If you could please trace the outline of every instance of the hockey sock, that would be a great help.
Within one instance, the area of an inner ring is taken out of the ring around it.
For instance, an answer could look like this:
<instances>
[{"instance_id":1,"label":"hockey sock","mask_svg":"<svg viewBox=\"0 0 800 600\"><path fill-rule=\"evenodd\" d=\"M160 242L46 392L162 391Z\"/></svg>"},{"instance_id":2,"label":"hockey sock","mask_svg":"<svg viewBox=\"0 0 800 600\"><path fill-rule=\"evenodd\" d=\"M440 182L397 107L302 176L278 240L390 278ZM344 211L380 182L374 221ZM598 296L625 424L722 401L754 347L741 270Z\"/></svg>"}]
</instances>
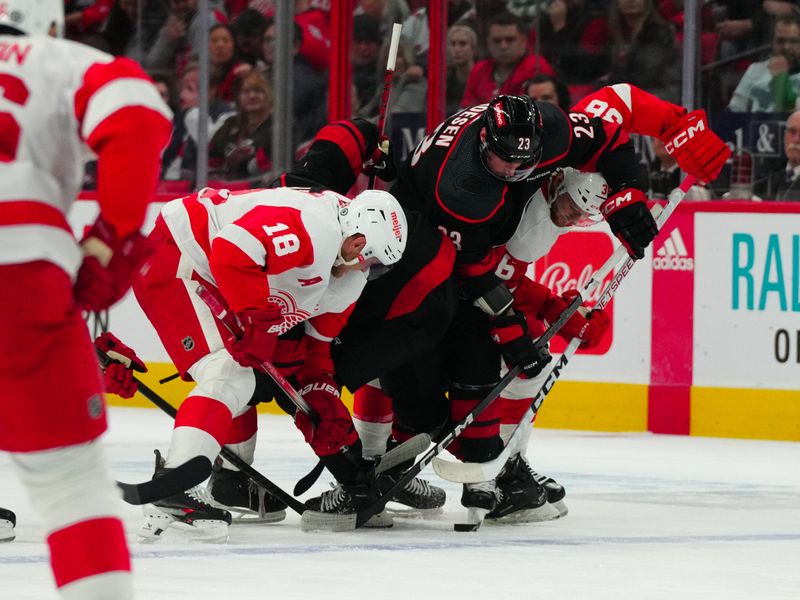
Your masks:
<instances>
[{"instance_id":1,"label":"hockey sock","mask_svg":"<svg viewBox=\"0 0 800 600\"><path fill-rule=\"evenodd\" d=\"M257 437L258 426L257 412L255 407L248 407L244 413L234 418L226 441L225 446L250 465L253 461ZM222 458L222 465L224 469L239 470L224 458Z\"/></svg>"},{"instance_id":2,"label":"hockey sock","mask_svg":"<svg viewBox=\"0 0 800 600\"><path fill-rule=\"evenodd\" d=\"M129 556L122 524L116 513L119 508L118 492L108 472L104 454L96 441L46 451L12 454L12 461L29 493L33 505L43 522L48 538L53 573L62 598L68 600L105 597L126 600L133 597Z\"/></svg>"},{"instance_id":3,"label":"hockey sock","mask_svg":"<svg viewBox=\"0 0 800 600\"><path fill-rule=\"evenodd\" d=\"M182 464L196 456L207 456L212 463L219 452L222 445L226 442L232 423L232 417L230 409L223 403L215 399L197 395L190 395L181 406L176 416L170 447L165 466L171 468Z\"/></svg>"},{"instance_id":4,"label":"hockey sock","mask_svg":"<svg viewBox=\"0 0 800 600\"><path fill-rule=\"evenodd\" d=\"M354 392L353 421L362 443L364 456L378 456L385 453L388 438L392 432L393 415L391 398L383 392L377 378Z\"/></svg>"}]
</instances>

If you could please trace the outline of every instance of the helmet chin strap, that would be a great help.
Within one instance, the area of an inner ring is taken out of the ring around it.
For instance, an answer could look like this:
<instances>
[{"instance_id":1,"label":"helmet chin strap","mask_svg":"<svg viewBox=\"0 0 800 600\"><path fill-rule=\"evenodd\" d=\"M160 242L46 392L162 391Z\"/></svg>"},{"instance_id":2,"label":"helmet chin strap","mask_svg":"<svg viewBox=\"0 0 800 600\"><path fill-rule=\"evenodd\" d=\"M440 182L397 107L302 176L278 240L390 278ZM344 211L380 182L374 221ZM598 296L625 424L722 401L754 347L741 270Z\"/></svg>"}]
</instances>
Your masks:
<instances>
[{"instance_id":1,"label":"helmet chin strap","mask_svg":"<svg viewBox=\"0 0 800 600\"><path fill-rule=\"evenodd\" d=\"M360 264L363 260L360 254L353 259L349 260L349 261L344 258L341 253L341 248L335 260L333 265L334 267L345 266L352 266Z\"/></svg>"}]
</instances>

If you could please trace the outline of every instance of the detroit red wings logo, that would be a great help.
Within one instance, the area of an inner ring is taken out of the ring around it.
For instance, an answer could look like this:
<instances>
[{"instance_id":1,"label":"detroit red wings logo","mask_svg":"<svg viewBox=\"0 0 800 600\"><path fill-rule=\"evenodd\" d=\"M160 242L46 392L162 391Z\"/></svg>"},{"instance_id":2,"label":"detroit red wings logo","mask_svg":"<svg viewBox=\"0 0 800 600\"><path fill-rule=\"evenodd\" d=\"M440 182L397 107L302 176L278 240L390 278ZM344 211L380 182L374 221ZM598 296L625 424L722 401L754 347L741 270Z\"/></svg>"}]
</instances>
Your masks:
<instances>
[{"instance_id":1,"label":"detroit red wings logo","mask_svg":"<svg viewBox=\"0 0 800 600\"><path fill-rule=\"evenodd\" d=\"M310 317L311 313L298 308L297 304L292 295L281 290L272 290L271 294L268 298L268 302L272 303L278 306L283 317L283 321L280 325L272 326L276 331L269 330L270 332L280 334L284 333L296 325L304 321Z\"/></svg>"}]
</instances>

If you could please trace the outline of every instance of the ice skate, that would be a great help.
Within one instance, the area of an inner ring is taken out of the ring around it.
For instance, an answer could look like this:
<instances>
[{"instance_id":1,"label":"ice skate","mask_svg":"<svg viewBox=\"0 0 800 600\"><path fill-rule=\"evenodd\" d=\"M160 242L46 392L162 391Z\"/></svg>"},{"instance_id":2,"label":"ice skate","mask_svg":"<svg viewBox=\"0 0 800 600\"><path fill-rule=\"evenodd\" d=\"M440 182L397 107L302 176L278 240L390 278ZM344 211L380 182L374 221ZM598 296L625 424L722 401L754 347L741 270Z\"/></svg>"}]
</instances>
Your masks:
<instances>
[{"instance_id":1,"label":"ice skate","mask_svg":"<svg viewBox=\"0 0 800 600\"><path fill-rule=\"evenodd\" d=\"M200 485L142 507L145 520L138 533L139 541L150 542L160 539L169 527L190 534L194 540L210 542L226 542L228 538L228 528L232 520L229 512L215 506L206 487ZM169 470L165 468L160 452L156 449L156 465L154 479Z\"/></svg>"},{"instance_id":2,"label":"ice skate","mask_svg":"<svg viewBox=\"0 0 800 600\"><path fill-rule=\"evenodd\" d=\"M379 491L376 485L362 484L347 485L336 484L332 489L324 492L319 496L306 501L307 510L303 514L301 518L301 530L306 531L318 529L336 531L355 530L355 518L358 511L364 509L379 497ZM365 523L363 527L378 528L385 528L392 527L393 523L392 517L382 512L375 515Z\"/></svg>"},{"instance_id":3,"label":"ice skate","mask_svg":"<svg viewBox=\"0 0 800 600\"><path fill-rule=\"evenodd\" d=\"M545 489L547 497L547 503L557 510L559 514L557 518L566 516L569 512L564 500L566 493L564 487L549 476L539 474L534 471L531 471L536 482Z\"/></svg>"},{"instance_id":4,"label":"ice skate","mask_svg":"<svg viewBox=\"0 0 800 600\"><path fill-rule=\"evenodd\" d=\"M286 518L286 504L272 495L264 488L255 483L245 474L239 471L216 467L208 483L208 490L214 502L223 506L234 515L237 522L264 523L280 522Z\"/></svg>"},{"instance_id":5,"label":"ice skate","mask_svg":"<svg viewBox=\"0 0 800 600\"><path fill-rule=\"evenodd\" d=\"M394 516L430 516L441 513L446 499L446 493L442 488L432 485L426 480L416 477L411 480L390 499L391 505L387 504L386 510ZM386 491L400 478L411 464L404 463L382 474L381 479L381 487Z\"/></svg>"},{"instance_id":6,"label":"ice skate","mask_svg":"<svg viewBox=\"0 0 800 600\"><path fill-rule=\"evenodd\" d=\"M16 524L16 514L8 509L0 508L0 543L5 542L12 542L15 538L15 532L14 528Z\"/></svg>"},{"instance_id":7,"label":"ice skate","mask_svg":"<svg viewBox=\"0 0 800 600\"><path fill-rule=\"evenodd\" d=\"M517 453L509 459L497 479L499 498L498 505L486 516L487 522L500 523L513 523L546 521L560 517L558 510L548 502L546 489L535 478L535 474L523 456Z\"/></svg>"},{"instance_id":8,"label":"ice skate","mask_svg":"<svg viewBox=\"0 0 800 600\"><path fill-rule=\"evenodd\" d=\"M457 531L475 531L479 528L487 514L494 510L498 503L498 492L496 484L494 480L490 481L464 484L461 499L461 504L468 509L467 522L457 524L453 527Z\"/></svg>"},{"instance_id":9,"label":"ice skate","mask_svg":"<svg viewBox=\"0 0 800 600\"><path fill-rule=\"evenodd\" d=\"M441 513L447 496L443 488L430 484L427 480L415 477L393 496L389 501L397 505L401 505L406 508L396 508L387 506L387 511L398 516L432 516Z\"/></svg>"}]
</instances>

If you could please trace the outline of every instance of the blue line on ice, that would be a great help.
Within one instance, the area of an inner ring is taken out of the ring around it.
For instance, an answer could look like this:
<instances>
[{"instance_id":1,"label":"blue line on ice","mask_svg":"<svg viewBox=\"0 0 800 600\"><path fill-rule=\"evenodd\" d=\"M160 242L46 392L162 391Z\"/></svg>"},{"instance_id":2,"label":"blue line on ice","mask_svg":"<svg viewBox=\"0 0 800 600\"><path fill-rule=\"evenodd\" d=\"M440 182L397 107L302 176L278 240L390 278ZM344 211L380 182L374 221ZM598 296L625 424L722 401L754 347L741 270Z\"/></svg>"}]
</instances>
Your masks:
<instances>
[{"instance_id":1,"label":"blue line on ice","mask_svg":"<svg viewBox=\"0 0 800 600\"><path fill-rule=\"evenodd\" d=\"M166 558L194 558L239 555L286 555L380 551L387 552L417 550L456 550L460 549L514 546L573 546L619 544L679 544L800 541L800 533L783 534L713 535L679 536L625 536L621 537L607 536L550 538L526 538L495 540L482 538L471 541L438 541L407 543L355 543L287 547L279 546L245 546L223 545L213 548L204 547L133 551L133 558L140 560ZM27 564L47 562L49 557L42 555L0 557L0 565Z\"/></svg>"}]
</instances>

